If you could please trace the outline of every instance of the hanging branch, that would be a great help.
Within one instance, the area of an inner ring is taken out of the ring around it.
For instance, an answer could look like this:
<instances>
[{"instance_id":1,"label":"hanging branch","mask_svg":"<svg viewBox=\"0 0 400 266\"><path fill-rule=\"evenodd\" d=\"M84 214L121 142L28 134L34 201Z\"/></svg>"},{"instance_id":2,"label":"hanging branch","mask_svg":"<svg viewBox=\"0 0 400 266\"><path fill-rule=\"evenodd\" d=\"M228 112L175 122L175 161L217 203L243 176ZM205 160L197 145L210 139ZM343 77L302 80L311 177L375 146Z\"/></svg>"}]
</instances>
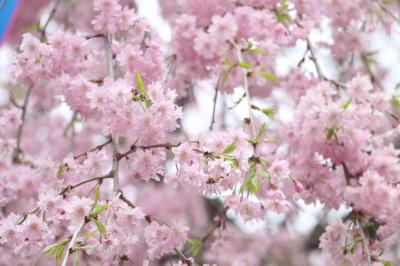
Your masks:
<instances>
[{"instance_id":1,"label":"hanging branch","mask_svg":"<svg viewBox=\"0 0 400 266\"><path fill-rule=\"evenodd\" d=\"M219 88L220 85L219 78L215 86L215 90L213 100L213 104L212 117L211 122L209 127L209 131L212 131L213 129L213 127L216 121L215 119L216 109L217 100L218 96Z\"/></svg>"}]
</instances>

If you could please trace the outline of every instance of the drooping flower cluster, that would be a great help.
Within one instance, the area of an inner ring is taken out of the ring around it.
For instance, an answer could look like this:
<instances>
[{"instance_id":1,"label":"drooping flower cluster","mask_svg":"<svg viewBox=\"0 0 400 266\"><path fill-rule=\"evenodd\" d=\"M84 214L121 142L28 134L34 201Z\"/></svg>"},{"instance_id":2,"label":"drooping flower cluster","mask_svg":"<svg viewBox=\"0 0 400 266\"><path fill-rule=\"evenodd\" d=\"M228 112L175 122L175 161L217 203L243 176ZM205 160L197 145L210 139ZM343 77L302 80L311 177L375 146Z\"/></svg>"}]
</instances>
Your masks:
<instances>
[{"instance_id":1,"label":"drooping flower cluster","mask_svg":"<svg viewBox=\"0 0 400 266\"><path fill-rule=\"evenodd\" d=\"M398 141L400 116L400 101L397 94L391 95L383 88L385 71L376 61L374 47L368 42L374 34L393 31L398 7L394 1L358 1L249 0L237 1L209 0L159 1L162 13L171 28L171 42L164 42L152 28L153 23L136 13L142 8L140 1L114 0L67 1L59 0L50 2L48 11L30 31L25 33L10 66L9 101L0 111L0 265L75 265L316 265L395 265L400 261L394 252L399 244L400 210L400 174ZM308 234L292 234L297 215L302 212L298 198L308 203L322 202L324 209L345 209L341 219L322 221ZM213 90L212 117L207 131L193 133L188 127L204 121L189 121L194 109L201 105L199 94ZM338 67L337 78L330 78L325 60L320 60L320 48L328 49L332 67ZM283 72L281 65L291 50L300 49L303 56ZM316 42L314 32L326 34L327 28L329 37ZM236 110L246 108L245 118ZM282 118L292 111L292 119Z\"/></svg>"}]
</instances>

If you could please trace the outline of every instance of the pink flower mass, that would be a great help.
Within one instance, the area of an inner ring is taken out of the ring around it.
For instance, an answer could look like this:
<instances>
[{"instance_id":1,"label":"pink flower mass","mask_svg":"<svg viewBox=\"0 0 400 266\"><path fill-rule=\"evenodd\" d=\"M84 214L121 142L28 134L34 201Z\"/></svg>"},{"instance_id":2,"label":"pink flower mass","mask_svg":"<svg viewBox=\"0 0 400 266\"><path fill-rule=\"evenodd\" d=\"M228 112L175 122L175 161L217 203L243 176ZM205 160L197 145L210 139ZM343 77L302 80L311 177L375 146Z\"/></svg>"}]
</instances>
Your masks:
<instances>
[{"instance_id":1,"label":"pink flower mass","mask_svg":"<svg viewBox=\"0 0 400 266\"><path fill-rule=\"evenodd\" d=\"M400 99L398 74L398 36L400 21L399 1L379 0L163 0L157 1L113 0L53 0L31 2L29 10L23 9L21 21L0 53L10 55L10 62L4 62L8 71L0 77L0 265L125 265L320 266L387 266L400 265ZM157 19L143 12L154 2L160 10ZM34 18L36 23L22 27Z\"/></svg>"}]
</instances>

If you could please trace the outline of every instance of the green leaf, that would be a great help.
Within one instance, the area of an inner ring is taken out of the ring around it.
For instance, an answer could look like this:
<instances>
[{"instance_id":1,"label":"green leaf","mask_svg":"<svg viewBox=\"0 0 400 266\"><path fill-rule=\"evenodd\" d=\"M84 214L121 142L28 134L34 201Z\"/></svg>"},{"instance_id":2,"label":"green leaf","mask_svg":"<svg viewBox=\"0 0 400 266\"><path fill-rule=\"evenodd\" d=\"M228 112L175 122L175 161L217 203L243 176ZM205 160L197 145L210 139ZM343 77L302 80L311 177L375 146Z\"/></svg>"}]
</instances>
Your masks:
<instances>
[{"instance_id":1,"label":"green leaf","mask_svg":"<svg viewBox=\"0 0 400 266\"><path fill-rule=\"evenodd\" d=\"M248 141L254 145L256 145L260 140L261 135L265 132L267 128L267 124L265 123L263 123L261 127L259 129L255 138L253 138L255 139Z\"/></svg>"},{"instance_id":2,"label":"green leaf","mask_svg":"<svg viewBox=\"0 0 400 266\"><path fill-rule=\"evenodd\" d=\"M261 171L257 173L260 175L260 176L265 178L266 179L270 179L270 174L268 172L264 171Z\"/></svg>"},{"instance_id":3,"label":"green leaf","mask_svg":"<svg viewBox=\"0 0 400 266\"><path fill-rule=\"evenodd\" d=\"M79 262L79 259L80 257L78 252L75 252L73 258L73 266L78 266Z\"/></svg>"},{"instance_id":4,"label":"green leaf","mask_svg":"<svg viewBox=\"0 0 400 266\"><path fill-rule=\"evenodd\" d=\"M231 143L224 149L223 153L225 154L229 154L233 152L236 148L236 144L237 143L233 142Z\"/></svg>"},{"instance_id":5,"label":"green leaf","mask_svg":"<svg viewBox=\"0 0 400 266\"><path fill-rule=\"evenodd\" d=\"M326 128L326 135L328 140L332 140L330 139L335 138L336 141L338 141L337 133L339 130L340 129L336 126L333 126L329 128Z\"/></svg>"},{"instance_id":6,"label":"green leaf","mask_svg":"<svg viewBox=\"0 0 400 266\"><path fill-rule=\"evenodd\" d=\"M254 194L258 192L260 187L259 188L259 183L256 175L257 173L256 163L252 162L249 170L246 174L244 181L241 187L240 188L240 193L244 193L242 192L247 191L254 193Z\"/></svg>"},{"instance_id":7,"label":"green leaf","mask_svg":"<svg viewBox=\"0 0 400 266\"><path fill-rule=\"evenodd\" d=\"M228 80L229 76L233 69L233 66L229 67L224 73L222 83L224 83Z\"/></svg>"},{"instance_id":8,"label":"green leaf","mask_svg":"<svg viewBox=\"0 0 400 266\"><path fill-rule=\"evenodd\" d=\"M142 77L140 73L138 72L136 72L135 78L137 87L139 91L144 98L145 100L144 99L147 108L151 107L152 105L152 100L151 102L150 98L147 93Z\"/></svg>"},{"instance_id":9,"label":"green leaf","mask_svg":"<svg viewBox=\"0 0 400 266\"><path fill-rule=\"evenodd\" d=\"M97 206L100 199L100 186L101 185L97 184L95 190L95 200L93 204L92 205L91 212L93 211L96 206Z\"/></svg>"},{"instance_id":10,"label":"green leaf","mask_svg":"<svg viewBox=\"0 0 400 266\"><path fill-rule=\"evenodd\" d=\"M229 161L231 163L232 167L237 168L239 167L239 163L237 159L229 157L225 157L224 160L225 161Z\"/></svg>"},{"instance_id":11,"label":"green leaf","mask_svg":"<svg viewBox=\"0 0 400 266\"><path fill-rule=\"evenodd\" d=\"M391 102L394 107L399 110L400 110L400 101L397 96L392 96L392 98Z\"/></svg>"},{"instance_id":12,"label":"green leaf","mask_svg":"<svg viewBox=\"0 0 400 266\"><path fill-rule=\"evenodd\" d=\"M246 61L238 61L237 64L239 67L246 69L251 69L251 67L252 67L250 63Z\"/></svg>"},{"instance_id":13,"label":"green leaf","mask_svg":"<svg viewBox=\"0 0 400 266\"><path fill-rule=\"evenodd\" d=\"M57 243L55 244L53 244L46 247L42 252L42 253L46 253L46 255L50 256L54 254L56 252L57 248L60 245Z\"/></svg>"},{"instance_id":14,"label":"green leaf","mask_svg":"<svg viewBox=\"0 0 400 266\"><path fill-rule=\"evenodd\" d=\"M382 260L379 262L381 262L383 266L394 266L393 262L386 260Z\"/></svg>"},{"instance_id":15,"label":"green leaf","mask_svg":"<svg viewBox=\"0 0 400 266\"><path fill-rule=\"evenodd\" d=\"M53 244L52 244L44 248L42 252L43 253L47 254L49 256L53 255L55 252L56 254L56 252L59 247L64 245L65 246L68 242L68 240L63 240L57 243Z\"/></svg>"},{"instance_id":16,"label":"green leaf","mask_svg":"<svg viewBox=\"0 0 400 266\"><path fill-rule=\"evenodd\" d=\"M83 242L87 242L91 237L93 237L96 232L95 228L94 230L91 231L87 233L85 237Z\"/></svg>"},{"instance_id":17,"label":"green leaf","mask_svg":"<svg viewBox=\"0 0 400 266\"><path fill-rule=\"evenodd\" d=\"M57 177L59 177L64 173L67 168L67 164L65 163L61 163L58 167L56 174Z\"/></svg>"},{"instance_id":18,"label":"green leaf","mask_svg":"<svg viewBox=\"0 0 400 266\"><path fill-rule=\"evenodd\" d=\"M223 63L224 66L230 68L228 67L232 67L232 63L231 62L228 58L224 60Z\"/></svg>"},{"instance_id":19,"label":"green leaf","mask_svg":"<svg viewBox=\"0 0 400 266\"><path fill-rule=\"evenodd\" d=\"M341 107L344 111L345 110L348 108L352 101L352 98L349 98L344 104L343 103Z\"/></svg>"},{"instance_id":20,"label":"green leaf","mask_svg":"<svg viewBox=\"0 0 400 266\"><path fill-rule=\"evenodd\" d=\"M106 229L104 225L98 220L95 220L95 223L99 232L104 236L106 236Z\"/></svg>"},{"instance_id":21,"label":"green leaf","mask_svg":"<svg viewBox=\"0 0 400 266\"><path fill-rule=\"evenodd\" d=\"M272 73L260 70L258 70L255 72L259 74L266 79L271 81L275 83L278 81L277 77L273 74Z\"/></svg>"},{"instance_id":22,"label":"green leaf","mask_svg":"<svg viewBox=\"0 0 400 266\"><path fill-rule=\"evenodd\" d=\"M95 246L89 245L83 245L85 246L80 246L73 248L76 250L86 250L84 251L88 250L91 250L96 248Z\"/></svg>"},{"instance_id":23,"label":"green leaf","mask_svg":"<svg viewBox=\"0 0 400 266\"><path fill-rule=\"evenodd\" d=\"M99 204L97 205L96 205L90 214L92 216L96 216L98 215L108 208L110 206L107 204Z\"/></svg>"},{"instance_id":24,"label":"green leaf","mask_svg":"<svg viewBox=\"0 0 400 266\"><path fill-rule=\"evenodd\" d=\"M250 41L249 40L247 48L248 50L257 54L263 54L264 52L261 48L257 46L253 43Z\"/></svg>"},{"instance_id":25,"label":"green leaf","mask_svg":"<svg viewBox=\"0 0 400 266\"><path fill-rule=\"evenodd\" d=\"M58 265L61 261L64 251L65 247L65 245L60 245L62 246L57 247L57 249L55 257L56 261L56 265Z\"/></svg>"},{"instance_id":26,"label":"green leaf","mask_svg":"<svg viewBox=\"0 0 400 266\"><path fill-rule=\"evenodd\" d=\"M200 253L202 248L202 244L203 244L201 240L195 239L189 239L188 241L190 245L190 248L188 252L191 257L195 257Z\"/></svg>"},{"instance_id":27,"label":"green leaf","mask_svg":"<svg viewBox=\"0 0 400 266\"><path fill-rule=\"evenodd\" d=\"M273 117L275 114L276 113L275 109L271 108L265 108L261 110L263 113L269 117Z\"/></svg>"}]
</instances>

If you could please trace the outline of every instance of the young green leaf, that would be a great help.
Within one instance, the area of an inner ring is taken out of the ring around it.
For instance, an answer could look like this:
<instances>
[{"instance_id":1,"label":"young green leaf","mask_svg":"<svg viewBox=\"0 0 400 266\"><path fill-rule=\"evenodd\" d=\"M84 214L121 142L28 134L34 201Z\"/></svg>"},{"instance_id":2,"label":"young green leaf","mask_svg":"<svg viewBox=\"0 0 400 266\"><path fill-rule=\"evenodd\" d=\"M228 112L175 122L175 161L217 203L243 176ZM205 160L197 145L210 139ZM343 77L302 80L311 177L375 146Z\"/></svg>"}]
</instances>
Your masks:
<instances>
[{"instance_id":1,"label":"young green leaf","mask_svg":"<svg viewBox=\"0 0 400 266\"><path fill-rule=\"evenodd\" d=\"M274 116L276 112L275 109L271 108L265 108L261 110L262 112L263 113L269 117L273 117Z\"/></svg>"},{"instance_id":2,"label":"young green leaf","mask_svg":"<svg viewBox=\"0 0 400 266\"><path fill-rule=\"evenodd\" d=\"M151 107L152 105L152 101L150 99L149 95L147 93L142 77L140 73L138 72L136 72L135 78L137 87L140 93L141 93L145 100L144 99L147 108Z\"/></svg>"},{"instance_id":3,"label":"young green leaf","mask_svg":"<svg viewBox=\"0 0 400 266\"><path fill-rule=\"evenodd\" d=\"M190 245L190 248L188 252L191 257L195 257L201 252L202 246L202 241L197 239L189 239L188 241Z\"/></svg>"},{"instance_id":4,"label":"young green leaf","mask_svg":"<svg viewBox=\"0 0 400 266\"><path fill-rule=\"evenodd\" d=\"M55 257L56 261L56 265L58 265L61 261L64 251L65 247L65 245L61 245L57 247L57 249Z\"/></svg>"},{"instance_id":5,"label":"young green leaf","mask_svg":"<svg viewBox=\"0 0 400 266\"><path fill-rule=\"evenodd\" d=\"M237 65L242 68L247 69L251 69L252 67L250 63L246 61L240 61L236 63L238 64Z\"/></svg>"},{"instance_id":6,"label":"young green leaf","mask_svg":"<svg viewBox=\"0 0 400 266\"><path fill-rule=\"evenodd\" d=\"M231 61L227 58L223 61L223 65L228 68L232 66L232 65Z\"/></svg>"},{"instance_id":7,"label":"young green leaf","mask_svg":"<svg viewBox=\"0 0 400 266\"><path fill-rule=\"evenodd\" d=\"M258 192L259 188L259 183L256 175L257 173L256 163L252 162L250 168L245 177L242 185L240 188L240 193L244 193L242 192L247 191L254 193L254 194Z\"/></svg>"},{"instance_id":8,"label":"young green leaf","mask_svg":"<svg viewBox=\"0 0 400 266\"><path fill-rule=\"evenodd\" d=\"M57 177L59 177L64 173L67 168L67 164L65 163L61 163L58 167L56 174Z\"/></svg>"},{"instance_id":9,"label":"young green leaf","mask_svg":"<svg viewBox=\"0 0 400 266\"><path fill-rule=\"evenodd\" d=\"M352 101L352 98L349 98L346 102L342 104L341 108L344 110L346 110L348 108Z\"/></svg>"},{"instance_id":10,"label":"young green leaf","mask_svg":"<svg viewBox=\"0 0 400 266\"><path fill-rule=\"evenodd\" d=\"M110 206L107 204L99 204L97 205L96 205L90 214L92 216L96 216L100 214Z\"/></svg>"},{"instance_id":11,"label":"young green leaf","mask_svg":"<svg viewBox=\"0 0 400 266\"><path fill-rule=\"evenodd\" d=\"M386 260L381 260L382 265L385 266L394 266L393 262Z\"/></svg>"},{"instance_id":12,"label":"young green leaf","mask_svg":"<svg viewBox=\"0 0 400 266\"><path fill-rule=\"evenodd\" d=\"M236 148L236 144L237 143L233 142L231 143L224 149L223 153L225 154L229 154L233 152Z\"/></svg>"},{"instance_id":13,"label":"young green leaf","mask_svg":"<svg viewBox=\"0 0 400 266\"><path fill-rule=\"evenodd\" d=\"M239 163L237 159L229 157L224 157L224 161L229 161L231 164L233 168L237 168L239 167Z\"/></svg>"},{"instance_id":14,"label":"young green leaf","mask_svg":"<svg viewBox=\"0 0 400 266\"><path fill-rule=\"evenodd\" d=\"M95 220L95 223L99 232L104 236L106 236L106 229L104 225L98 220Z\"/></svg>"},{"instance_id":15,"label":"young green leaf","mask_svg":"<svg viewBox=\"0 0 400 266\"><path fill-rule=\"evenodd\" d=\"M326 128L326 135L328 140L330 140L334 137L337 141L337 136L338 128L335 126L333 126L329 128Z\"/></svg>"},{"instance_id":16,"label":"young green leaf","mask_svg":"<svg viewBox=\"0 0 400 266\"><path fill-rule=\"evenodd\" d=\"M392 96L392 101L391 99L392 104L396 109L400 110L400 101L397 96Z\"/></svg>"},{"instance_id":17,"label":"young green leaf","mask_svg":"<svg viewBox=\"0 0 400 266\"><path fill-rule=\"evenodd\" d=\"M78 252L75 252L73 258L73 266L78 266L80 257Z\"/></svg>"},{"instance_id":18,"label":"young green leaf","mask_svg":"<svg viewBox=\"0 0 400 266\"><path fill-rule=\"evenodd\" d=\"M273 82L277 82L278 80L278 78L273 74L272 73L260 70L258 70L255 72L259 74L263 77L268 80L269 80Z\"/></svg>"}]
</instances>

